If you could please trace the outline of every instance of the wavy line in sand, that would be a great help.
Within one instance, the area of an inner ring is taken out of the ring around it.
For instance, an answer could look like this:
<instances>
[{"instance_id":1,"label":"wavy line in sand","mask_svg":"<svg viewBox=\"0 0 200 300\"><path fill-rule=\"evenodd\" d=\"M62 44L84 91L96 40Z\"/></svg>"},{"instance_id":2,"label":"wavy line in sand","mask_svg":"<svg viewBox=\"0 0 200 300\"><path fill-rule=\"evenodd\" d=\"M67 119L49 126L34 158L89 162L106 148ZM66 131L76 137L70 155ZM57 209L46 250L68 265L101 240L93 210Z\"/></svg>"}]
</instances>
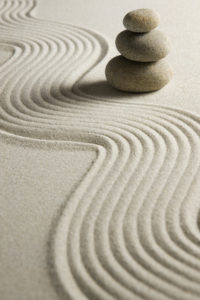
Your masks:
<instances>
[{"instance_id":1,"label":"wavy line in sand","mask_svg":"<svg viewBox=\"0 0 200 300\"><path fill-rule=\"evenodd\" d=\"M63 208L51 235L52 240L50 254L53 261L53 275L59 284L58 292L65 299L199 299L200 294L199 279L200 270L199 227L198 229L199 205L197 200L199 193L198 183L200 162L199 117L193 114L176 109L158 106L131 103L123 99L104 99L88 95L81 90L79 84L82 78L99 63L103 63L109 50L108 43L105 38L89 30L73 26L39 20L32 17L31 12L35 5L35 1L11 1L7 0L0 3L0 43L12 48L14 52L13 56L1 66L0 119L1 135L11 139L30 139L34 142L59 147L74 145L83 149L93 149L99 154L96 162Z\"/></svg>"}]
</instances>

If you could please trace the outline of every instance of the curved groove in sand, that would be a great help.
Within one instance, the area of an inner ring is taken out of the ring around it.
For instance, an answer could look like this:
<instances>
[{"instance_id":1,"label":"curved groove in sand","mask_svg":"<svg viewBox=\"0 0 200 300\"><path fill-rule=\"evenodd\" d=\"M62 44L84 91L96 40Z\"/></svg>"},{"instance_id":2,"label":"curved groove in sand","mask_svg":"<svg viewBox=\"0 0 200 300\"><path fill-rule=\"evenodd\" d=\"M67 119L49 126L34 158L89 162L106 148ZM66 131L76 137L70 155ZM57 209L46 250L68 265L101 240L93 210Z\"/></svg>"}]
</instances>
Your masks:
<instances>
[{"instance_id":1,"label":"curved groove in sand","mask_svg":"<svg viewBox=\"0 0 200 300\"><path fill-rule=\"evenodd\" d=\"M84 151L90 149L97 151L97 159L63 209L51 234L52 240L50 255L53 262L53 275L59 286L58 293L62 299L126 299L199 299L200 295L200 239L198 222L200 205L196 199L199 195L198 179L200 175L200 118L188 112L166 107L132 103L128 100L112 99L104 99L88 95L80 89L80 80L97 65L103 63L109 50L108 41L97 33L79 27L35 19L31 14L36 2L29 0L19 1L5 0L0 2L0 44L6 45L14 50L13 56L0 67L0 120L1 136L10 140L17 139L51 147L77 148Z\"/></svg>"}]
</instances>

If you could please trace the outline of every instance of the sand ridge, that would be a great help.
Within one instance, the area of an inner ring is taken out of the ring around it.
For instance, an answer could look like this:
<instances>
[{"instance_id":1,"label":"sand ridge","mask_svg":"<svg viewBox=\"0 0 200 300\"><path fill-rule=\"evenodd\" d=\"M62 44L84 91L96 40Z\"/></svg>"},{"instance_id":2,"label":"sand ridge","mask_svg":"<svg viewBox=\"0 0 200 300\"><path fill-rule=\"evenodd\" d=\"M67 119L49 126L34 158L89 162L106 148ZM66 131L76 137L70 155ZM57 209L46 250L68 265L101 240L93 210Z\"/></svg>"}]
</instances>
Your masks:
<instances>
[{"instance_id":1,"label":"sand ridge","mask_svg":"<svg viewBox=\"0 0 200 300\"><path fill-rule=\"evenodd\" d=\"M0 109L0 126L2 133L12 140L12 135L39 140L63 141L79 145L80 149L91 148L97 152L97 158L94 164L63 208L55 225L50 230L51 241L48 254L52 280L57 282L57 292L62 299L199 299L200 292L199 281L200 264L199 233L199 205L198 201L199 191L198 182L200 167L200 118L193 114L177 109L139 103L132 103L123 99L98 98L85 93L81 88L81 79L99 63L103 62L109 51L107 39L96 33L84 28L39 20L30 15L36 1L6 1L0 2L1 43L13 48L13 56L0 67L1 96Z\"/></svg>"}]
</instances>

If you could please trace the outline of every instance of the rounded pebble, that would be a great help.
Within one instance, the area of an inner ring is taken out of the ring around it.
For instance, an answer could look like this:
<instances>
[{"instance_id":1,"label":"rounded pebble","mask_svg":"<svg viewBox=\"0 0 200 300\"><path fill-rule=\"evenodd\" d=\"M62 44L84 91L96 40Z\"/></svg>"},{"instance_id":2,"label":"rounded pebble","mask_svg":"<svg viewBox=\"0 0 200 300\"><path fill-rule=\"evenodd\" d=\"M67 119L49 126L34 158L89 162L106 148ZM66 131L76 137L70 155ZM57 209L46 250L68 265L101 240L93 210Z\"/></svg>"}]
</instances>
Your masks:
<instances>
[{"instance_id":1,"label":"rounded pebble","mask_svg":"<svg viewBox=\"0 0 200 300\"><path fill-rule=\"evenodd\" d=\"M155 28L159 25L160 21L160 17L158 13L151 9L147 9L140 9L134 10L126 14L123 20L123 23L126 29L130 30L128 31L139 32L148 32Z\"/></svg>"},{"instance_id":2,"label":"rounded pebble","mask_svg":"<svg viewBox=\"0 0 200 300\"><path fill-rule=\"evenodd\" d=\"M146 33L134 33L127 30L120 32L116 39L116 46L118 50L122 55L128 59L141 62L151 62L159 60L165 57L169 53L171 46L170 42L168 38L165 34L158 30L154 30L150 32Z\"/></svg>"},{"instance_id":3,"label":"rounded pebble","mask_svg":"<svg viewBox=\"0 0 200 300\"><path fill-rule=\"evenodd\" d=\"M165 60L161 60L156 62L146 62L144 63L140 62L136 62L128 60L120 55L110 60L106 67L105 73L107 80L110 84L112 86L122 91L133 92L148 92L158 90L160 89L168 83L172 77L172 71L170 66Z\"/></svg>"}]
</instances>

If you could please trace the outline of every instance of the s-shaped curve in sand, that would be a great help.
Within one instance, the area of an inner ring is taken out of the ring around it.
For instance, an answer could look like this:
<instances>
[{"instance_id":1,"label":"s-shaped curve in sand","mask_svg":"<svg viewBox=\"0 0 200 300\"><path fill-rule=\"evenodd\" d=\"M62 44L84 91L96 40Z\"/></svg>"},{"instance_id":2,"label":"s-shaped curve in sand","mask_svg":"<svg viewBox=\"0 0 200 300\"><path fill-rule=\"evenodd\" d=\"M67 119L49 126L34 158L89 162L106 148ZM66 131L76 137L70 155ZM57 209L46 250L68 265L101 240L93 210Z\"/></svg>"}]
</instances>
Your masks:
<instances>
[{"instance_id":1,"label":"s-shaped curve in sand","mask_svg":"<svg viewBox=\"0 0 200 300\"><path fill-rule=\"evenodd\" d=\"M13 52L12 57L0 66L0 119L1 137L12 140L19 139L36 144L52 142L48 146L62 147L65 143L66 148L91 149L97 151L97 160L68 200L51 232L51 241L49 263L53 269L51 276L56 280L58 293L61 299L99 299L103 300L118 299L128 300L143 299L153 300L158 299L200 299L200 265L199 202L200 190L198 181L200 177L200 118L193 114L177 109L152 105L138 104L118 99L104 99L88 95L80 89L80 80L99 63L103 63L109 49L106 39L94 32L79 27L44 21L35 18L30 14L36 3L28 0L20 1L0 1L0 44Z\"/></svg>"}]
</instances>

